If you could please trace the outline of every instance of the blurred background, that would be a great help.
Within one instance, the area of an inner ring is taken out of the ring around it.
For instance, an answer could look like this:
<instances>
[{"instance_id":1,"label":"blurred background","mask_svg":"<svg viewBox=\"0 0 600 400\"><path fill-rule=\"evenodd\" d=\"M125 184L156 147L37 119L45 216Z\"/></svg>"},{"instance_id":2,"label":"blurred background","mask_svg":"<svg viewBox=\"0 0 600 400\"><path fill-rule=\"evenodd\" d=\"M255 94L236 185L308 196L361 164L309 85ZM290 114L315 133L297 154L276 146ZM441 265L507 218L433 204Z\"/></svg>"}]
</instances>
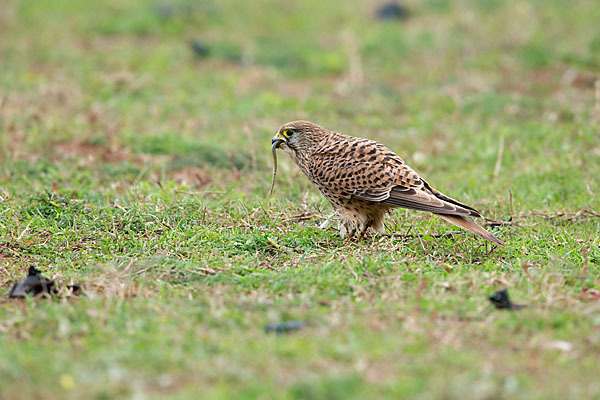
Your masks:
<instances>
[{"instance_id":1,"label":"blurred background","mask_svg":"<svg viewBox=\"0 0 600 400\"><path fill-rule=\"evenodd\" d=\"M304 399L393 398L598 398L600 219L600 2L596 0L421 0L387 1L261 0L1 0L0 5L0 398L259 398ZM274 195L267 201L272 165L270 139L283 122L306 118L332 130L378 140L400 155L435 187L503 223L491 228L508 246L495 249L425 213L397 210L387 220L388 236L372 237L362 243L342 243L334 229L317 229L332 209L282 152ZM49 278L83 284L85 296L51 301L5 298L14 280L23 279L29 265L39 268ZM494 310L486 297L505 286L517 303L530 305L517 313ZM297 332L270 334L266 324L300 320Z\"/></svg>"},{"instance_id":2,"label":"blurred background","mask_svg":"<svg viewBox=\"0 0 600 400\"><path fill-rule=\"evenodd\" d=\"M566 195L554 182L566 181L568 192L585 191L584 180L593 180L583 167L599 157L597 122L600 117L594 87L600 67L600 5L594 0L563 1L559 0L432 0L395 2L353 0L342 3L316 1L161 1L127 0L85 1L51 0L45 1L5 0L0 13L0 78L1 158L4 162L4 175L31 175L30 182L40 187L58 179L71 187L77 179L64 179L77 170L95 165L93 181L117 183L122 179L167 178L193 186L206 186L218 175L220 181L235 182L243 171L254 178L242 184L244 190L268 186L270 162L269 140L280 124L292 119L309 119L333 130L383 141L422 173L440 172L457 163L466 168L452 172L452 181L476 180L492 183L501 136L504 155L493 193L519 181L535 179L552 202ZM476 190L470 182L460 190ZM523 185L524 197L533 189ZM43 182L38 182L40 174L48 174Z\"/></svg>"}]
</instances>

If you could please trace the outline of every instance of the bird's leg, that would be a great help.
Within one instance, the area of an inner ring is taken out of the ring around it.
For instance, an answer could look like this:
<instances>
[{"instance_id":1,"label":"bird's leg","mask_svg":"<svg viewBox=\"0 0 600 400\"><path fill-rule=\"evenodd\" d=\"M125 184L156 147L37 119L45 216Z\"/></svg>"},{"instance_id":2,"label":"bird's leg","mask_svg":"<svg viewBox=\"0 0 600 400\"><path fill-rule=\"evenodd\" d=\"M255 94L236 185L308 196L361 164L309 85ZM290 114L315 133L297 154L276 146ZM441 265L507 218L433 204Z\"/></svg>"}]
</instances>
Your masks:
<instances>
[{"instance_id":1,"label":"bird's leg","mask_svg":"<svg viewBox=\"0 0 600 400\"><path fill-rule=\"evenodd\" d=\"M356 231L356 225L349 221L345 219L341 219L338 226L340 235L342 239L344 239L344 243L350 242L352 241L355 235Z\"/></svg>"},{"instance_id":2,"label":"bird's leg","mask_svg":"<svg viewBox=\"0 0 600 400\"><path fill-rule=\"evenodd\" d=\"M346 237L344 242L347 243L352 242L354 237L356 233L356 229L357 228L353 227L348 230L348 233Z\"/></svg>"},{"instance_id":3,"label":"bird's leg","mask_svg":"<svg viewBox=\"0 0 600 400\"><path fill-rule=\"evenodd\" d=\"M361 231L358 238L357 237L357 242L362 242L364 238L365 234L367 230L371 225L371 222L367 222L369 223L365 223L361 230Z\"/></svg>"}]
</instances>

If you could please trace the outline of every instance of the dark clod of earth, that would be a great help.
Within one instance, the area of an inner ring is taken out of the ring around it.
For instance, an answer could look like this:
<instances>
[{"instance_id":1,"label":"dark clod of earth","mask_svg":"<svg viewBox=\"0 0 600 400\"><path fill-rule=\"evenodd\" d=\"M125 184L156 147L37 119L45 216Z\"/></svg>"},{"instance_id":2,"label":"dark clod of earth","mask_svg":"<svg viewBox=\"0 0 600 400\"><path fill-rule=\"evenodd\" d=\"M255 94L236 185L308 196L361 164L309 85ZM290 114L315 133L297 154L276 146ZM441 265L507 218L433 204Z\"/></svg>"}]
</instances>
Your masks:
<instances>
[{"instance_id":1,"label":"dark clod of earth","mask_svg":"<svg viewBox=\"0 0 600 400\"><path fill-rule=\"evenodd\" d=\"M383 5L379 7L376 11L376 18L379 20L391 20L396 19L400 20L408 18L410 14L407 8L395 2L391 2Z\"/></svg>"},{"instance_id":2,"label":"dark clod of earth","mask_svg":"<svg viewBox=\"0 0 600 400\"><path fill-rule=\"evenodd\" d=\"M29 267L28 275L22 282L16 281L8 293L10 298L23 298L29 294L35 296L41 293L50 294L54 289L54 282L51 280L42 276L41 271L32 266Z\"/></svg>"},{"instance_id":3,"label":"dark clod of earth","mask_svg":"<svg viewBox=\"0 0 600 400\"><path fill-rule=\"evenodd\" d=\"M489 297L490 302L498 309L502 309L515 310L522 309L528 306L521 304L515 304L511 302L506 288L495 293Z\"/></svg>"},{"instance_id":4,"label":"dark clod of earth","mask_svg":"<svg viewBox=\"0 0 600 400\"><path fill-rule=\"evenodd\" d=\"M210 51L208 46L204 43L198 40L194 39L189 41L189 46L193 53L199 58L205 58L209 56L210 55Z\"/></svg>"},{"instance_id":5,"label":"dark clod of earth","mask_svg":"<svg viewBox=\"0 0 600 400\"><path fill-rule=\"evenodd\" d=\"M42 294L51 295L55 295L59 293L54 281L43 276L41 271L30 265L28 272L28 276L22 281L18 281L14 283L8 294L8 298L24 298L28 295L35 296ZM80 290L79 285L70 285L66 287L71 291L72 294L79 294Z\"/></svg>"},{"instance_id":6,"label":"dark clod of earth","mask_svg":"<svg viewBox=\"0 0 600 400\"><path fill-rule=\"evenodd\" d=\"M266 333L276 333L278 334L287 333L298 330L306 326L306 323L302 321L286 321L288 322L271 323L267 324L264 329Z\"/></svg>"}]
</instances>

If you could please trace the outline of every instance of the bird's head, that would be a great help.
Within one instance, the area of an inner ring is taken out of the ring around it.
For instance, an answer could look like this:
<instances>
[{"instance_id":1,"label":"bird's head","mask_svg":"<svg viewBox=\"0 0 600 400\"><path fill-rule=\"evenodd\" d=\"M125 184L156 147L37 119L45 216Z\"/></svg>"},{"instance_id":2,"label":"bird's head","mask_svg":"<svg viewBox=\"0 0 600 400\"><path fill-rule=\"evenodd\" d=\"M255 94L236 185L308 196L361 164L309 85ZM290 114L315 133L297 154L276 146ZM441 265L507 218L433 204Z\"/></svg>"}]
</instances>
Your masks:
<instances>
[{"instance_id":1,"label":"bird's head","mask_svg":"<svg viewBox=\"0 0 600 400\"><path fill-rule=\"evenodd\" d=\"M272 139L272 144L273 148L280 148L286 151L290 151L295 152L307 150L321 142L330 132L324 128L318 125L308 121L299 120L283 124L279 129L277 133Z\"/></svg>"}]
</instances>

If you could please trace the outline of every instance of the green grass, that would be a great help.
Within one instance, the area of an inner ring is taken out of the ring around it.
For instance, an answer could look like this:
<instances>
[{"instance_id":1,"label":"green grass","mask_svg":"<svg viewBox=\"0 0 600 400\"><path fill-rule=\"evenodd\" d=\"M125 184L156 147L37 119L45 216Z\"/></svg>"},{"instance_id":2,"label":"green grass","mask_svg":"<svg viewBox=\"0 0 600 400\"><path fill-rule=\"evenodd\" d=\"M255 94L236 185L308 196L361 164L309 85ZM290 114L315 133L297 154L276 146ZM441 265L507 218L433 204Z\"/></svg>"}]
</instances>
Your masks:
<instances>
[{"instance_id":1,"label":"green grass","mask_svg":"<svg viewBox=\"0 0 600 400\"><path fill-rule=\"evenodd\" d=\"M407 1L413 16L404 22L378 22L373 17L378 2L352 1L343 6L321 1L129 1L7 0L0 15L0 283L0 296L33 265L50 277L84 284L85 296L67 299L0 299L0 398L270 398L293 399L405 398L600 398L598 355L600 351L600 95L594 88L600 72L600 8L595 0L559 1L445 0ZM426 214L398 209L387 222L388 236L371 236L363 243L343 243L333 228L318 229L332 209L283 154L274 195L266 198L271 176L270 139L281 123L301 117L338 131L381 141L399 154L435 187L483 211L488 217L515 223L490 229L508 245L497 249L468 234L435 237L455 229ZM515 301L530 306L518 312L496 311L485 297L506 286ZM264 332L267 322L305 320L307 327L281 336ZM202 40L210 51L204 59L192 54L189 40Z\"/></svg>"}]
</instances>

